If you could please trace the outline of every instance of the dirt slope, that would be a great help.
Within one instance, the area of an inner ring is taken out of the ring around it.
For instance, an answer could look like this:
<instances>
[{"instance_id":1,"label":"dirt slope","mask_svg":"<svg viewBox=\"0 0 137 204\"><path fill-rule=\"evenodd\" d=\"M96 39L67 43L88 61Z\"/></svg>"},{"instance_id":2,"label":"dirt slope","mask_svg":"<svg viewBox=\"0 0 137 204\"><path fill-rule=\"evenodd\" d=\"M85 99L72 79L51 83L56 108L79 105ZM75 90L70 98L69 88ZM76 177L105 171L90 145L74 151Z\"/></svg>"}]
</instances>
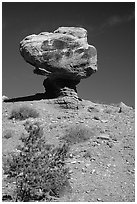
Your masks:
<instances>
[{"instance_id":1,"label":"dirt slope","mask_svg":"<svg viewBox=\"0 0 137 204\"><path fill-rule=\"evenodd\" d=\"M57 104L53 104L50 100L41 100L39 101L32 101L9 103L3 103L3 122L2 120L3 132L3 155L16 150L16 148L21 142L20 137L22 133L26 133L23 125L26 120L18 121L13 119L9 120L10 113L14 107L25 105L35 108L40 114L39 118L34 119L30 118L27 120L34 121L39 121L43 124L45 136L45 140L49 143L56 145L58 145L61 137L65 135L68 128L70 127L79 125L85 127L90 128L92 133L90 138L88 141L72 145L70 152L70 157L67 159L66 164L70 169L71 177L70 181L71 189L67 189L67 192L64 192L60 198L55 198L56 201L65 202L63 201L72 202L134 202L135 200L135 140L135 132L134 127L135 111L131 108L124 109L121 111L119 107L115 105L96 104L89 101L83 101L83 108L77 109L78 110L60 108ZM12 190L12 185L10 185L3 174L3 194L10 194ZM11 137L4 137L8 131L12 132Z\"/></svg>"}]
</instances>

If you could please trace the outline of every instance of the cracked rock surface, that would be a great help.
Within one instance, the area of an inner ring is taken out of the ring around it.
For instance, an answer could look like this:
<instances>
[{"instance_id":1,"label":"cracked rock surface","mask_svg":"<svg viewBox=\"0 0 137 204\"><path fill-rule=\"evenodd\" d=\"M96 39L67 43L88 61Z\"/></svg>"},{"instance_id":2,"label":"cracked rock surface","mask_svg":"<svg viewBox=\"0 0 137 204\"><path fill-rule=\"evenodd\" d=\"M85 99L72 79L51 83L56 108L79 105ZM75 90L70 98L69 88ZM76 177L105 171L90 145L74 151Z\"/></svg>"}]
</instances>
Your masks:
<instances>
[{"instance_id":1,"label":"cracked rock surface","mask_svg":"<svg viewBox=\"0 0 137 204\"><path fill-rule=\"evenodd\" d=\"M91 74L97 71L97 65L96 67L97 57L97 52L95 47L87 43L87 32L84 28L68 27L60 27L52 33L47 32L43 32L37 35L36 34L30 35L23 39L20 43L20 51L25 60L29 63L35 67L34 73L47 76L51 78L59 78L57 77L76 79L88 78Z\"/></svg>"}]
</instances>

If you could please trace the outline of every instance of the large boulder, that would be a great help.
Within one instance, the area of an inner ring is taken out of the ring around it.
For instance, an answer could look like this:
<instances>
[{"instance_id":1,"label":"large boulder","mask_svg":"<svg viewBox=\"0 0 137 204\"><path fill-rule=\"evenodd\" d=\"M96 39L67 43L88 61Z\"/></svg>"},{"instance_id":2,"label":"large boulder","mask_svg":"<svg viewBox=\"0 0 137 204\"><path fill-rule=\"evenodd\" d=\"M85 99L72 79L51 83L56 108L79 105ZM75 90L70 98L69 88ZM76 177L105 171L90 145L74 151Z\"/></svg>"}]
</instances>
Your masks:
<instances>
[{"instance_id":1,"label":"large boulder","mask_svg":"<svg viewBox=\"0 0 137 204\"><path fill-rule=\"evenodd\" d=\"M30 63L34 68L34 73L40 75L47 76L43 83L46 91L45 98L51 99L61 97L65 97L65 102L60 101L61 104L64 103L66 104L66 100L68 100L68 97L72 99L68 102L73 101L77 108L77 101L79 98L77 95L76 86L80 81L81 79L89 77L92 74L97 71L97 52L95 47L87 43L87 32L84 28L74 27L60 27L52 33L50 32L43 32L37 35L36 34L30 35L23 39L20 43L20 52L26 62Z\"/></svg>"},{"instance_id":2,"label":"large boulder","mask_svg":"<svg viewBox=\"0 0 137 204\"><path fill-rule=\"evenodd\" d=\"M93 73L97 71L97 65L96 67L97 59L97 52L94 46L87 44L87 32L84 28L74 27L60 27L52 33L50 32L43 32L37 35L36 34L30 35L23 39L20 43L20 51L25 60L29 63L35 67L34 73L46 76L52 78L60 78L78 80L89 77Z\"/></svg>"}]
</instances>

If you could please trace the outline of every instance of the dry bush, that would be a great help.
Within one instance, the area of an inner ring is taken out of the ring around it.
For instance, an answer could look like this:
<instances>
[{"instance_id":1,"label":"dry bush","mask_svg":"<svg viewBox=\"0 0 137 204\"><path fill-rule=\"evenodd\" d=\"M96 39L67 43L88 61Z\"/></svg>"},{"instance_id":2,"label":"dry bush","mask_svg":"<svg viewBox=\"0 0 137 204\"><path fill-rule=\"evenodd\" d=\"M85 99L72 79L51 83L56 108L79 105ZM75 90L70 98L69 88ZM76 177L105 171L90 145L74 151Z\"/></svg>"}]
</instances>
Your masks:
<instances>
[{"instance_id":1,"label":"dry bush","mask_svg":"<svg viewBox=\"0 0 137 204\"><path fill-rule=\"evenodd\" d=\"M11 129L9 129L3 132L3 138L8 139L12 138L15 134L15 131Z\"/></svg>"},{"instance_id":2,"label":"dry bush","mask_svg":"<svg viewBox=\"0 0 137 204\"><path fill-rule=\"evenodd\" d=\"M22 107L17 107L13 109L9 118L9 119L13 119L13 118L17 120L24 120L31 117L31 118L35 118L39 117L39 113L34 109L30 107L26 106L20 106Z\"/></svg>"},{"instance_id":3,"label":"dry bush","mask_svg":"<svg viewBox=\"0 0 137 204\"><path fill-rule=\"evenodd\" d=\"M62 140L69 144L74 144L84 142L88 140L93 136L95 135L94 130L91 129L84 125L80 124L81 125L73 125L66 130L66 134L60 139Z\"/></svg>"},{"instance_id":4,"label":"dry bush","mask_svg":"<svg viewBox=\"0 0 137 204\"><path fill-rule=\"evenodd\" d=\"M60 192L63 188L63 186L67 183L70 176L69 173L69 169L65 167L65 161L69 148L67 144L62 144L56 148L52 145L45 143L43 136L43 131L38 122L30 125L28 123L24 126L29 134L23 138L22 138L23 146L18 147L18 152L11 154L7 158L4 163L4 171L7 176L8 182L12 177L16 184L15 194L13 197L13 201L20 201L24 202L33 201L44 201L48 200L48 196L51 192L55 197L59 197Z\"/></svg>"}]
</instances>

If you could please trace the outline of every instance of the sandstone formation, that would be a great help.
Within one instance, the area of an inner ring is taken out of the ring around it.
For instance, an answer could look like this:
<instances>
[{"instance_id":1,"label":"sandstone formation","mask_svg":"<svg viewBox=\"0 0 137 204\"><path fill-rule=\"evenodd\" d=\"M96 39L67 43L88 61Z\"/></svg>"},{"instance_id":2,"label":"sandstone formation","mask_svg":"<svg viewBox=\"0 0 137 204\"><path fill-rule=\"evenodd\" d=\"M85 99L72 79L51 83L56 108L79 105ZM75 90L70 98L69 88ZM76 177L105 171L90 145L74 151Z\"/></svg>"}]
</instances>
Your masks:
<instances>
[{"instance_id":1,"label":"sandstone formation","mask_svg":"<svg viewBox=\"0 0 137 204\"><path fill-rule=\"evenodd\" d=\"M47 98L55 98L59 96L77 96L76 92L76 86L80 81L81 79L89 77L92 74L97 71L97 52L95 47L87 43L87 32L84 28L74 27L60 27L52 33L50 32L43 32L37 35L36 34L30 35L23 39L20 43L20 51L22 55L26 62L30 63L31 65L35 67L34 72L35 74L47 76L43 84L46 90Z\"/></svg>"}]
</instances>

